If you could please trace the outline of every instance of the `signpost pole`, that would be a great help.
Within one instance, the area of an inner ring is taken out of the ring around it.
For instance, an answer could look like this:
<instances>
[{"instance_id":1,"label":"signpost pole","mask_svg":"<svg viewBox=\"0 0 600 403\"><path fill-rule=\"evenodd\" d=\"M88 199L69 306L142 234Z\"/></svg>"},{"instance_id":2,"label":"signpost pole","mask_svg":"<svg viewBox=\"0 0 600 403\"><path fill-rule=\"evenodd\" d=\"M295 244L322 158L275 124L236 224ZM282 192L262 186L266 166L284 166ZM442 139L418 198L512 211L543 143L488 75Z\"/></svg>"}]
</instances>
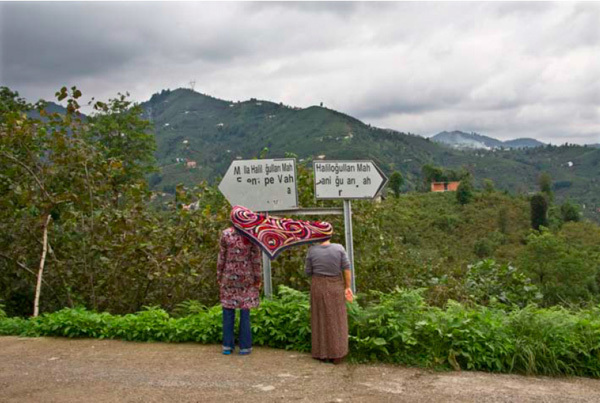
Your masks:
<instances>
[{"instance_id":1,"label":"signpost pole","mask_svg":"<svg viewBox=\"0 0 600 403\"><path fill-rule=\"evenodd\" d=\"M352 218L351 201L347 199L343 199L344 215L345 240L348 257L350 262L351 278L351 284L352 292L356 293L355 277L354 262L353 239L352 226Z\"/></svg>"},{"instance_id":2,"label":"signpost pole","mask_svg":"<svg viewBox=\"0 0 600 403\"><path fill-rule=\"evenodd\" d=\"M263 277L264 291L265 295L268 299L272 299L272 289L271 266L271 260L265 252L262 252L263 272Z\"/></svg>"}]
</instances>

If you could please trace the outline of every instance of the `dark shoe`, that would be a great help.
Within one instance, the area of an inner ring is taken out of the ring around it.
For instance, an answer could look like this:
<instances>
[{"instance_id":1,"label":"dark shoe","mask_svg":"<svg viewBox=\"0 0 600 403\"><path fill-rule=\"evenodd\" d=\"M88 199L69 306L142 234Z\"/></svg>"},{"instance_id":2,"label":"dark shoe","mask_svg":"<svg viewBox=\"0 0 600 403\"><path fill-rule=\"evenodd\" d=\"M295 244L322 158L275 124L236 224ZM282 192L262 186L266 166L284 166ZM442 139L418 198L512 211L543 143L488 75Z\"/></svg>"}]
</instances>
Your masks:
<instances>
[{"instance_id":1,"label":"dark shoe","mask_svg":"<svg viewBox=\"0 0 600 403\"><path fill-rule=\"evenodd\" d=\"M334 365L338 365L342 363L344 359L343 357L341 358L336 358L331 360Z\"/></svg>"}]
</instances>

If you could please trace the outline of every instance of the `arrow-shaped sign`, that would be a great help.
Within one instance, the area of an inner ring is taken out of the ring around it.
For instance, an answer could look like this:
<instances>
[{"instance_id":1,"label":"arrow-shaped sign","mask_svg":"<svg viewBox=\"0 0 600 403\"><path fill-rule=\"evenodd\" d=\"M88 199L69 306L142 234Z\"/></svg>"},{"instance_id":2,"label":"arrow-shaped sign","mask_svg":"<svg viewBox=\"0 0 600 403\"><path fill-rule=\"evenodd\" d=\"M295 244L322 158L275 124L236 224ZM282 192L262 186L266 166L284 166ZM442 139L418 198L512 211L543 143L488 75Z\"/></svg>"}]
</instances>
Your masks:
<instances>
[{"instance_id":1,"label":"arrow-shaped sign","mask_svg":"<svg viewBox=\"0 0 600 403\"><path fill-rule=\"evenodd\" d=\"M295 159L290 158L284 159L242 160L233 161L219 185L219 189L229 202L233 205L239 205L254 211L290 210L298 207Z\"/></svg>"},{"instance_id":2,"label":"arrow-shaped sign","mask_svg":"<svg viewBox=\"0 0 600 403\"><path fill-rule=\"evenodd\" d=\"M371 161L315 161L313 164L315 179L315 199L370 199L376 197L387 182L387 178L379 168Z\"/></svg>"}]
</instances>

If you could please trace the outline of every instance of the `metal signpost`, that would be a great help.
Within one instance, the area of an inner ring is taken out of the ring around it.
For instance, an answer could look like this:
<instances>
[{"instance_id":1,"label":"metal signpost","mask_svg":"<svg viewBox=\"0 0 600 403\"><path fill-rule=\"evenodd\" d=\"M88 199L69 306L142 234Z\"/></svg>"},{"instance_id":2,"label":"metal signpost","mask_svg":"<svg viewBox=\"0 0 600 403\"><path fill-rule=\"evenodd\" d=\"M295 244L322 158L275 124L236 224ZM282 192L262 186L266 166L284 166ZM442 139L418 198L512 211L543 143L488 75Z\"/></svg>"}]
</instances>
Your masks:
<instances>
[{"instance_id":1,"label":"metal signpost","mask_svg":"<svg viewBox=\"0 0 600 403\"><path fill-rule=\"evenodd\" d=\"M295 158L284 158L284 159L252 160L239 160L233 161L219 185L219 189L232 205L241 205L254 211L300 215L328 215L343 214L340 209L323 208L301 209L298 204ZM372 161L315 161L313 165L315 178L315 196L317 200L332 199L343 199L343 207L346 247L351 266L352 282L352 290L356 293L354 266L351 199L374 199L387 182L387 178ZM267 255L263 253L264 292L267 297L272 296L271 261Z\"/></svg>"},{"instance_id":2,"label":"metal signpost","mask_svg":"<svg viewBox=\"0 0 600 403\"><path fill-rule=\"evenodd\" d=\"M276 210L290 210L298 208L298 202L296 180L296 162L294 158L287 158L283 159L237 160L232 162L218 187L221 192L232 205L240 205L254 211L266 212Z\"/></svg>"},{"instance_id":3,"label":"metal signpost","mask_svg":"<svg viewBox=\"0 0 600 403\"><path fill-rule=\"evenodd\" d=\"M294 158L286 158L282 159L238 160L232 162L218 187L221 192L232 205L240 205L254 211L266 212L275 211L286 211L298 209L298 205L296 173L296 162ZM263 279L265 294L269 298L272 294L271 261L264 251L262 255L263 269Z\"/></svg>"},{"instance_id":4,"label":"metal signpost","mask_svg":"<svg viewBox=\"0 0 600 403\"><path fill-rule=\"evenodd\" d=\"M315 178L315 196L317 200L334 199L342 199L344 204L344 219L346 247L351 266L352 292L356 293L354 263L351 199L374 199L387 183L387 178L379 168L371 161L314 161L313 165Z\"/></svg>"}]
</instances>

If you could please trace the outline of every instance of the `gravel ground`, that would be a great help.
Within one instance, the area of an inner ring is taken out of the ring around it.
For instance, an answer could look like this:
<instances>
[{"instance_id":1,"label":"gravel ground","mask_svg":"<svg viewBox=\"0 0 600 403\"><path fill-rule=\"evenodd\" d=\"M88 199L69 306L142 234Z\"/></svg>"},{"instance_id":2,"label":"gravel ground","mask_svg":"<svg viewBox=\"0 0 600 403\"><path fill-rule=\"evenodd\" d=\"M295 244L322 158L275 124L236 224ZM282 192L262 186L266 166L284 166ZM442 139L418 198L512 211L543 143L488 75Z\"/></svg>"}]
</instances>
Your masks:
<instances>
[{"instance_id":1,"label":"gravel ground","mask_svg":"<svg viewBox=\"0 0 600 403\"><path fill-rule=\"evenodd\" d=\"M136 343L111 340L0 337L0 402L279 402L283 401L312 402L600 402L600 381L586 378L555 378L492 374L476 372L439 372L385 365L324 364L314 360L307 354L257 347L251 356L221 356L220 346L192 344Z\"/></svg>"}]
</instances>

